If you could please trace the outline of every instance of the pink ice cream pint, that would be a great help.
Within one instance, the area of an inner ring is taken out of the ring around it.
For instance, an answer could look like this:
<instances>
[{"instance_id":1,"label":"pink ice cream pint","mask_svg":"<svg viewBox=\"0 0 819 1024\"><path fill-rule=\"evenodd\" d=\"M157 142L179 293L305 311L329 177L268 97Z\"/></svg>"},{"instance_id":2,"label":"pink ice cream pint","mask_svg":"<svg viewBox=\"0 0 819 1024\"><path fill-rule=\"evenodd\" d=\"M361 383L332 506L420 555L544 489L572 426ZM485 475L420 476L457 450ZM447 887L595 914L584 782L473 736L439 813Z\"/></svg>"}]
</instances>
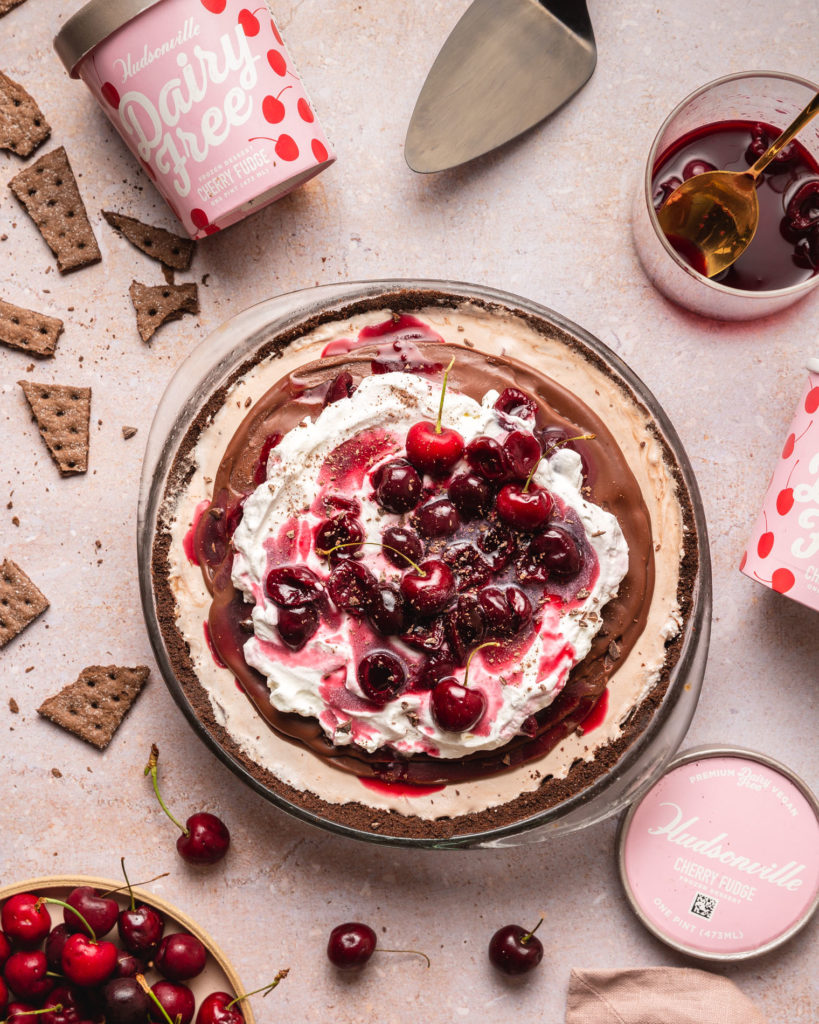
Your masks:
<instances>
[{"instance_id":1,"label":"pink ice cream pint","mask_svg":"<svg viewBox=\"0 0 819 1024\"><path fill-rule=\"evenodd\" d=\"M740 570L751 578L812 608L819 610L819 358L808 361L809 379L781 453L765 498L764 505L748 547L740 563Z\"/></svg>"},{"instance_id":2,"label":"pink ice cream pint","mask_svg":"<svg viewBox=\"0 0 819 1024\"><path fill-rule=\"evenodd\" d=\"M67 22L54 44L72 76L82 78L192 238L199 238L227 227L292 190L334 162L335 157L266 4L247 6L248 0L93 0ZM112 17L120 24L111 30Z\"/></svg>"}]
</instances>

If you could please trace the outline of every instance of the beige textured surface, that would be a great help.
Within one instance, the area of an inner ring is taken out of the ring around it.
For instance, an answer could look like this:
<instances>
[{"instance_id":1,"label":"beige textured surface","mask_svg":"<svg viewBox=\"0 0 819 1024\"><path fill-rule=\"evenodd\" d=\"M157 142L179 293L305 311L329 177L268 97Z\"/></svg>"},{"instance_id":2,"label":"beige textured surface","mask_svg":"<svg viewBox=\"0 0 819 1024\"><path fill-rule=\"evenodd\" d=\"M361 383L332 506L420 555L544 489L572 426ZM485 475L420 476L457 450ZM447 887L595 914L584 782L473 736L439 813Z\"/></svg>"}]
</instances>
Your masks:
<instances>
[{"instance_id":1,"label":"beige textured surface","mask_svg":"<svg viewBox=\"0 0 819 1024\"><path fill-rule=\"evenodd\" d=\"M95 388L89 473L58 480L16 384L30 361L22 352L0 351L0 553L21 563L49 596L52 608L0 654L0 879L58 872L115 874L121 853L137 878L171 870L155 888L198 919L221 943L248 983L262 984L280 965L294 968L288 981L256 1010L261 1022L332 1019L347 1022L560 1021L570 968L684 964L642 930L620 894L613 857L614 822L528 851L413 854L361 846L320 834L279 814L241 786L197 741L156 676L104 755L38 720L37 704L88 663L151 664L136 591L134 526L138 475L156 396L189 349L227 317L265 296L321 282L400 275L474 280L525 294L578 321L622 355L659 396L688 448L704 494L712 537L715 575L715 631L705 690L688 740L741 742L786 761L817 787L816 614L749 581L735 570L800 390L805 358L819 354L818 294L779 317L749 325L721 325L684 314L658 297L641 274L627 234L629 206L647 147L666 112L691 89L715 76L760 65L817 77L815 0L723 0L589 2L601 53L595 77L573 102L529 136L469 167L431 178L414 177L402 160L403 134L424 74L467 0L333 2L277 0L278 21L339 152L339 163L307 187L200 246L187 281L210 275L200 294L202 315L165 327L147 348L137 336L127 288L133 277L159 284L158 267L103 225L97 232L104 261L62 280L44 241L8 191L0 193L0 288L6 300L64 318L67 327L52 365L55 378ZM175 229L173 219L81 84L68 81L50 48L57 21L80 6L32 0L0 20L3 69L33 93L70 156L95 229L105 207ZM725 971L777 1022L812 1024L819 1012L814 964L819 918L799 938L766 959ZM202 808L225 814L235 839L228 861L211 872L194 872L178 862L173 828L156 807L141 772L153 740L162 746L166 795L180 815ZM351 917L371 921L388 944L427 949L432 970L400 957L378 957L361 979L336 978L323 956L330 927ZM489 934L502 923L532 921L543 910L546 955L539 974L514 987L491 973L484 957ZM20 161L0 154L0 181L17 173ZM136 439L122 441L123 423L139 427Z\"/></svg>"}]
</instances>

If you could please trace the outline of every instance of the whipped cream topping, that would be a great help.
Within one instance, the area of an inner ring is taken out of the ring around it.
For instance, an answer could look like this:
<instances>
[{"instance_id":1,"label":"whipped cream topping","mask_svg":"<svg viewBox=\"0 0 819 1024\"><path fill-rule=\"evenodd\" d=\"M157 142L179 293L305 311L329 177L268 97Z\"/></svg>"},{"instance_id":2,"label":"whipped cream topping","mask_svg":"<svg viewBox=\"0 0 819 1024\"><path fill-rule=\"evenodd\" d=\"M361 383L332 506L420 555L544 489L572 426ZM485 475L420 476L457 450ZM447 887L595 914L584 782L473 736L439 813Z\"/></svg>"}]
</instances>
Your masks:
<instances>
[{"instance_id":1,"label":"whipped cream topping","mask_svg":"<svg viewBox=\"0 0 819 1024\"><path fill-rule=\"evenodd\" d=\"M453 733L440 728L431 715L429 691L405 692L383 706L367 700L357 683L355 666L363 646L384 647L384 640L363 621L344 614L335 621L324 621L303 650L293 652L281 643L276 628L278 609L265 593L265 577L276 564L300 562L325 579L329 567L316 553L313 537L324 516L314 510L316 494L328 456L346 442L375 431L389 439L386 453L372 468L404 454L404 439L410 426L421 419L436 419L441 383L406 373L394 372L365 378L351 397L327 406L313 422L308 418L288 433L269 456L266 481L247 499L241 523L234 534L233 582L254 604L252 615L254 633L244 646L245 659L267 679L272 705L281 711L316 718L336 746L355 744L370 752L387 745L404 754L424 753L443 758L460 758L469 752L497 749L518 734L525 718L550 705L563 688L571 668L585 657L602 623L601 609L615 595L628 567L628 548L616 518L582 496L581 458L571 450L561 450L539 464L534 481L575 512L599 563L596 578L567 605L545 604L529 647L502 666L484 651L472 660L468 684L485 692L487 711L471 732ZM468 441L481 434L502 438L511 429L529 430L532 423L516 417L500 416L493 408L498 392L488 391L480 403L453 390L446 395L445 421ZM348 480L334 492L359 499L366 542L380 543L383 529L406 519L384 511L373 499L369 472L351 486ZM375 546L363 548L365 562L381 581L398 583L404 572L389 563ZM411 666L424 656L392 636L389 645ZM463 682L463 667L452 673Z\"/></svg>"}]
</instances>

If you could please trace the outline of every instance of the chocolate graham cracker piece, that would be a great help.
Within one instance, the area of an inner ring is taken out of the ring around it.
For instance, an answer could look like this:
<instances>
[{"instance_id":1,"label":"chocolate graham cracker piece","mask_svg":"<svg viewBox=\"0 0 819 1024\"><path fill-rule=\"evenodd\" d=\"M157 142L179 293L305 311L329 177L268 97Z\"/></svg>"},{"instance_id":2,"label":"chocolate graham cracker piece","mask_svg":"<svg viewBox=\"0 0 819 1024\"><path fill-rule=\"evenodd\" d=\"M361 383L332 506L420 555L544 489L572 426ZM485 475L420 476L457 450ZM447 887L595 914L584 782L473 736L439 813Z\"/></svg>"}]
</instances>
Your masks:
<instances>
[{"instance_id":1,"label":"chocolate graham cracker piece","mask_svg":"<svg viewBox=\"0 0 819 1024\"><path fill-rule=\"evenodd\" d=\"M21 632L49 607L49 601L17 564L7 559L0 564L0 648L4 647L9 641Z\"/></svg>"},{"instance_id":2,"label":"chocolate graham cracker piece","mask_svg":"<svg viewBox=\"0 0 819 1024\"><path fill-rule=\"evenodd\" d=\"M62 476L86 472L88 461L91 388L42 384L25 381L19 381L41 434Z\"/></svg>"},{"instance_id":3,"label":"chocolate graham cracker piece","mask_svg":"<svg viewBox=\"0 0 819 1024\"><path fill-rule=\"evenodd\" d=\"M37 357L48 357L54 354L58 339L64 328L63 320L17 306L0 299L0 343L19 349Z\"/></svg>"},{"instance_id":4,"label":"chocolate graham cracker piece","mask_svg":"<svg viewBox=\"0 0 819 1024\"><path fill-rule=\"evenodd\" d=\"M0 71L0 149L6 149L22 157L29 157L51 134L51 128L36 102L23 87Z\"/></svg>"},{"instance_id":5,"label":"chocolate graham cracker piece","mask_svg":"<svg viewBox=\"0 0 819 1024\"><path fill-rule=\"evenodd\" d=\"M26 1L24 0L0 0L0 19L14 8Z\"/></svg>"},{"instance_id":6,"label":"chocolate graham cracker piece","mask_svg":"<svg viewBox=\"0 0 819 1024\"><path fill-rule=\"evenodd\" d=\"M191 283L176 285L169 284L158 286L148 286L133 280L129 291L137 316L137 326L142 340L147 342L163 323L179 319L187 313L195 314L199 312L198 293L198 285Z\"/></svg>"},{"instance_id":7,"label":"chocolate graham cracker piece","mask_svg":"<svg viewBox=\"0 0 819 1024\"><path fill-rule=\"evenodd\" d=\"M109 224L123 235L129 241L143 252L171 269L185 270L189 267L194 253L195 243L162 228L145 224L132 217L114 212L103 210L103 216Z\"/></svg>"},{"instance_id":8,"label":"chocolate graham cracker piece","mask_svg":"<svg viewBox=\"0 0 819 1024\"><path fill-rule=\"evenodd\" d=\"M59 272L64 273L101 261L101 254L65 150L60 147L43 156L11 179L9 186L26 209L57 258Z\"/></svg>"},{"instance_id":9,"label":"chocolate graham cracker piece","mask_svg":"<svg viewBox=\"0 0 819 1024\"><path fill-rule=\"evenodd\" d=\"M37 710L39 714L101 750L107 747L148 678L149 670L146 666L123 667L111 666L90 666L83 669L76 681L65 686L60 692L44 701Z\"/></svg>"}]
</instances>

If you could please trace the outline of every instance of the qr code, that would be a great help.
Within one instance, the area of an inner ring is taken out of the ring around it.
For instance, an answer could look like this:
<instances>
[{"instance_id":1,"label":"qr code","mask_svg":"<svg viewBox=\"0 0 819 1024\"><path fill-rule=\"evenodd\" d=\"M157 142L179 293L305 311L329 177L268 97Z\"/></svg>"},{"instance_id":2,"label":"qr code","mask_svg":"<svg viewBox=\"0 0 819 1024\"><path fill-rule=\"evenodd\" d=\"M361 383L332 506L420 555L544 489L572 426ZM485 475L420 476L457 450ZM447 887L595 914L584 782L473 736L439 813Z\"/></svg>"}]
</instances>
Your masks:
<instances>
[{"instance_id":1,"label":"qr code","mask_svg":"<svg viewBox=\"0 0 819 1024\"><path fill-rule=\"evenodd\" d=\"M690 913L701 917L707 920L710 920L718 904L718 900L701 893L697 893L691 906Z\"/></svg>"}]
</instances>

